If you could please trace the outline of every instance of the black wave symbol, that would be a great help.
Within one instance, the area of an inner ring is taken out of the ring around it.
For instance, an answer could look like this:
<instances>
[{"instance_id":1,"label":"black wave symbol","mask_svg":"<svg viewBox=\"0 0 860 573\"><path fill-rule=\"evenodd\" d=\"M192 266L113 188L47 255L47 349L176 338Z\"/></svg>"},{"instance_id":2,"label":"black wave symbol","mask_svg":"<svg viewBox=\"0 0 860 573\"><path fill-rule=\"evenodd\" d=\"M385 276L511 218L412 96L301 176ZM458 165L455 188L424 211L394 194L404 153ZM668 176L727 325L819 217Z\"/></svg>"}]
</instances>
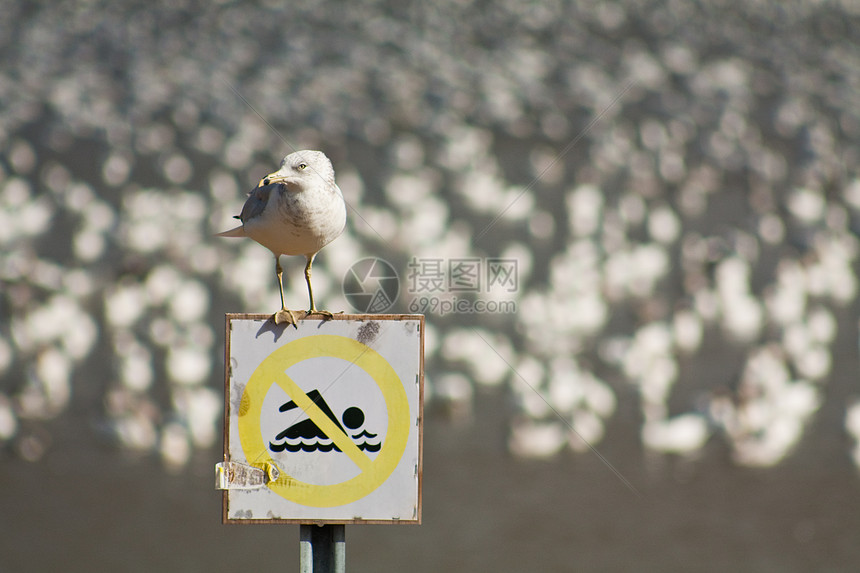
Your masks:
<instances>
[{"instance_id":1,"label":"black wave symbol","mask_svg":"<svg viewBox=\"0 0 860 573\"><path fill-rule=\"evenodd\" d=\"M319 442L311 443L307 443L300 441L295 444L291 444L287 441L280 443L269 442L270 451L279 452L285 451L293 453L300 451L309 452L319 451L322 452L329 452L333 450L337 452L341 451L339 447L333 442L327 444ZM382 443L374 444L366 442L356 444L359 449L373 453L380 451Z\"/></svg>"}]
</instances>

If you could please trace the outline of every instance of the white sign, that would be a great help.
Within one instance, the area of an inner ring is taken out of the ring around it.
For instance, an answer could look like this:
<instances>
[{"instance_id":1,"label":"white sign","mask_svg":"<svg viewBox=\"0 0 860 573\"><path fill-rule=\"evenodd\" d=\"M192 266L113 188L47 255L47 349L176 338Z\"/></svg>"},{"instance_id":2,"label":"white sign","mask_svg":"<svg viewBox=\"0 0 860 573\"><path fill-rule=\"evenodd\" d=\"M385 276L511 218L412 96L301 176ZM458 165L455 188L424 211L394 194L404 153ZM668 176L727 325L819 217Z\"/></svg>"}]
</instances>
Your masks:
<instances>
[{"instance_id":1,"label":"white sign","mask_svg":"<svg viewBox=\"0 0 860 573\"><path fill-rule=\"evenodd\" d=\"M334 320L300 319L298 326L274 324L269 315L227 315L225 463L218 465L218 487L224 489L223 520L229 522L357 523L376 522L419 523L421 516L423 369L423 315L335 315Z\"/></svg>"}]
</instances>

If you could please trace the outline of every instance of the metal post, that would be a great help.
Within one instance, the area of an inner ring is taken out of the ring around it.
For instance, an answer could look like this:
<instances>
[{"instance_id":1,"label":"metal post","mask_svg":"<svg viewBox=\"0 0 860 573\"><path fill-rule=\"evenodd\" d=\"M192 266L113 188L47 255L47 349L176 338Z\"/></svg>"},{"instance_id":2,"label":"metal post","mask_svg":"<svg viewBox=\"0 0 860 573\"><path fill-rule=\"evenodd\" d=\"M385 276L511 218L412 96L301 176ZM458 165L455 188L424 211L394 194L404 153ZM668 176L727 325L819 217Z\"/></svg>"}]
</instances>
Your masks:
<instances>
[{"instance_id":1,"label":"metal post","mask_svg":"<svg viewBox=\"0 0 860 573\"><path fill-rule=\"evenodd\" d=\"M301 524L300 529L300 573L345 573L345 525L327 525L319 526L311 524Z\"/></svg>"}]
</instances>

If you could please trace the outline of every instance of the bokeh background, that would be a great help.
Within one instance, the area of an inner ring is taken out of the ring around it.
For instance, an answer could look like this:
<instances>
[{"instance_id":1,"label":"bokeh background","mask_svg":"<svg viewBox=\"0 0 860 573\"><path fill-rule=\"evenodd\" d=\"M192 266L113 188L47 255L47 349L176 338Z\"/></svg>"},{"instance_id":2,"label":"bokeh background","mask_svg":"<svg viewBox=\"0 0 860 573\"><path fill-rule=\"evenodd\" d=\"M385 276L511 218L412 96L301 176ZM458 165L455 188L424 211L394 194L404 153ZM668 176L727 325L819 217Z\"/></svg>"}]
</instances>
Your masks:
<instances>
[{"instance_id":1,"label":"bokeh background","mask_svg":"<svg viewBox=\"0 0 860 573\"><path fill-rule=\"evenodd\" d=\"M342 289L343 276L360 259L379 256L398 270L402 285L394 311L456 297L515 312L427 313L424 525L350 527L346 530L350 571L855 571L860 564L860 431L857 280L860 219L860 4L856 0L712 1L637 0L370 2L1 2L0 27L0 571L185 571L298 569L298 526L222 526L212 467L221 457L224 312L273 312L279 303L270 252L254 243L212 237L230 226L248 190L293 149L320 148L331 157L350 209L347 231L316 259L314 281L319 306L352 311ZM417 261L516 260L516 289L420 292L409 279ZM304 308L302 258L285 258L288 306Z\"/></svg>"}]
</instances>

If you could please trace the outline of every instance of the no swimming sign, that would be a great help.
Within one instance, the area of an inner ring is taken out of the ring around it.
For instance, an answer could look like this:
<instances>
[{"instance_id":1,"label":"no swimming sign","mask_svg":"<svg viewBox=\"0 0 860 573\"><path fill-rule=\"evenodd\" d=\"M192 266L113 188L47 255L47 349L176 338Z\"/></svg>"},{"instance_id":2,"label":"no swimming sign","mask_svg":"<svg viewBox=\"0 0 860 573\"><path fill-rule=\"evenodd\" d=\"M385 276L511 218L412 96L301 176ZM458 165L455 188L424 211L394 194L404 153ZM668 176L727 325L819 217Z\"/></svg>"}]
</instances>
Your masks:
<instances>
[{"instance_id":1,"label":"no swimming sign","mask_svg":"<svg viewBox=\"0 0 860 573\"><path fill-rule=\"evenodd\" d=\"M224 489L223 518L225 522L359 523L378 522L419 523L421 517L423 362L423 317L419 315L336 315L333 320L300 320L297 327L273 324L268 315L231 315L227 315L227 337L225 397L225 462L217 467L218 487Z\"/></svg>"}]
</instances>

